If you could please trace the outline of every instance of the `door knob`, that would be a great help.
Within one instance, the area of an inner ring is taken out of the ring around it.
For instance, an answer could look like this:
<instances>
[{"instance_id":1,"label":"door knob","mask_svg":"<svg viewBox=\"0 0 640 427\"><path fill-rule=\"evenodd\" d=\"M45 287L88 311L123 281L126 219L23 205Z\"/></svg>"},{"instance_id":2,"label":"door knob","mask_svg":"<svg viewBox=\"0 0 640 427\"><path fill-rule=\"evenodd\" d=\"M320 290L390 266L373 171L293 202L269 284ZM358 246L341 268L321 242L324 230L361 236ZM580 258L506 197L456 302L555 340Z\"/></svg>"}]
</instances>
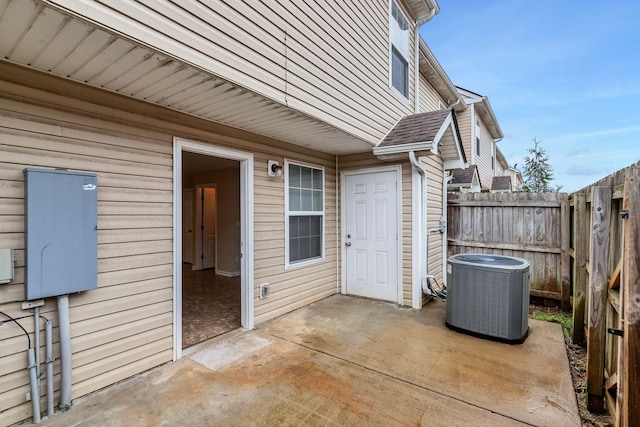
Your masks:
<instances>
[{"instance_id":1,"label":"door knob","mask_svg":"<svg viewBox=\"0 0 640 427\"><path fill-rule=\"evenodd\" d=\"M351 246L351 242L347 242L344 244L348 247Z\"/></svg>"},{"instance_id":2,"label":"door knob","mask_svg":"<svg viewBox=\"0 0 640 427\"><path fill-rule=\"evenodd\" d=\"M347 238L351 238L351 234L347 234Z\"/></svg>"}]
</instances>

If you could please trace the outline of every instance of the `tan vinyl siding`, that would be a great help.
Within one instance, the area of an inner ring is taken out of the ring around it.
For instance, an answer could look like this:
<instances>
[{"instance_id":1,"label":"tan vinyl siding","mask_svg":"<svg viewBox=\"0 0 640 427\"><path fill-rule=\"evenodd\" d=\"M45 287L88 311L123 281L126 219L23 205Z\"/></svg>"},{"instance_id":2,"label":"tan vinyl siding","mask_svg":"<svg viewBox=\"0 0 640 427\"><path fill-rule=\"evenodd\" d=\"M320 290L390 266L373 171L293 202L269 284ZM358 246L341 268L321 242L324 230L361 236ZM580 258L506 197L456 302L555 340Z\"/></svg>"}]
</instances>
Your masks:
<instances>
[{"instance_id":1,"label":"tan vinyl siding","mask_svg":"<svg viewBox=\"0 0 640 427\"><path fill-rule=\"evenodd\" d=\"M445 235L439 232L440 220L443 215L443 160L438 156L429 156L423 159L424 166L427 171L428 177L427 225L427 229L430 234L430 238L428 254L428 269L430 275L434 275L439 283L443 283L442 268L443 265L442 260L443 253L442 249L444 241Z\"/></svg>"},{"instance_id":2,"label":"tan vinyl siding","mask_svg":"<svg viewBox=\"0 0 640 427\"><path fill-rule=\"evenodd\" d=\"M337 269L335 157L156 107L123 97L29 71L0 82L0 247L16 247L16 279L10 284L0 286L0 310L14 316L23 316L19 301L23 301L24 263L23 179L22 169L28 166L92 171L98 173L98 283L99 289L71 296L71 326L73 357L73 399L173 359L173 346L173 247L172 144L173 136L254 153L255 277L255 322L259 323L336 292ZM281 160L289 159L325 167L325 259L320 264L284 271L284 180L267 177L267 160ZM10 386L0 390L1 426L17 422L30 416L31 408L24 398L29 382L24 357L26 341L19 328L0 327L0 382L10 381ZM271 283L271 295L265 301L257 298L259 283ZM48 298L42 314L56 321L55 300ZM32 333L33 321L26 319L21 323ZM55 88L58 95L35 88ZM21 86L17 81L29 82L33 87ZM104 105L96 105L88 100L98 100Z\"/></svg>"},{"instance_id":3,"label":"tan vinyl siding","mask_svg":"<svg viewBox=\"0 0 640 427\"><path fill-rule=\"evenodd\" d=\"M70 309L73 358L73 398L126 378L132 374L171 360L173 340L172 319L173 300L172 281L172 160L170 140L155 139L155 135L144 136L127 126L112 127L105 122L3 99L0 116L0 199L2 222L9 224L0 230L0 247L13 247L16 251L16 278L11 284L0 287L0 310L14 317L26 315L18 303L24 299L23 291L25 258L24 247L23 168L28 167L64 168L97 172L98 179L98 290L70 295ZM7 423L19 421L30 411L30 403L23 400L28 387L28 377L24 365L25 338L19 328L0 328L0 366L2 379L11 378L11 386L0 390L0 411L8 411ZM41 314L57 323L55 299L47 299ZM20 322L32 333L34 324L26 319Z\"/></svg>"},{"instance_id":4,"label":"tan vinyl siding","mask_svg":"<svg viewBox=\"0 0 640 427\"><path fill-rule=\"evenodd\" d=\"M492 168L492 151L493 141L489 132L482 119L478 117L480 124L480 133L476 136L480 139L481 155L474 158L477 165L479 174L484 189L491 189L492 179L494 175L494 171Z\"/></svg>"},{"instance_id":5,"label":"tan vinyl siding","mask_svg":"<svg viewBox=\"0 0 640 427\"><path fill-rule=\"evenodd\" d=\"M310 151L294 153L283 150L271 150L271 153L255 153L254 162L254 258L254 294L258 296L260 283L270 283L271 293L267 299L255 299L255 323L258 324L335 293L337 289L336 202L335 156L317 154ZM284 178L268 178L266 173L268 159L281 161L285 159L324 168L325 240L325 260L303 267L291 267L285 270L285 229Z\"/></svg>"},{"instance_id":6,"label":"tan vinyl siding","mask_svg":"<svg viewBox=\"0 0 640 427\"><path fill-rule=\"evenodd\" d=\"M472 141L473 137L474 116L474 110L473 105L469 105L465 111L456 112L457 120L459 128L461 140L466 156L468 164L474 164L475 151L473 151L473 145Z\"/></svg>"},{"instance_id":7,"label":"tan vinyl siding","mask_svg":"<svg viewBox=\"0 0 640 427\"><path fill-rule=\"evenodd\" d=\"M410 19L409 99L405 100L389 86L389 32L388 2L291 2L287 1L261 2L217 2L214 8L193 0L172 3L141 0L124 4L111 1L86 3L75 0L54 0L53 2L147 44L230 81L326 122L375 144L401 116L410 113L413 105L414 30Z\"/></svg>"},{"instance_id":8,"label":"tan vinyl siding","mask_svg":"<svg viewBox=\"0 0 640 427\"><path fill-rule=\"evenodd\" d=\"M431 85L428 81L424 75L420 74L419 101L419 112L424 112L435 111L440 109L440 102L443 106L447 106L445 102Z\"/></svg>"},{"instance_id":9,"label":"tan vinyl siding","mask_svg":"<svg viewBox=\"0 0 640 427\"><path fill-rule=\"evenodd\" d=\"M403 305L408 306L412 306L412 189L411 166L408 162L403 162L402 167L402 262L400 267L402 270L403 292ZM339 171L345 171L350 170L365 169L369 167L382 166L393 164L393 162L384 162L378 159L371 153L364 153L360 154L339 156Z\"/></svg>"}]
</instances>

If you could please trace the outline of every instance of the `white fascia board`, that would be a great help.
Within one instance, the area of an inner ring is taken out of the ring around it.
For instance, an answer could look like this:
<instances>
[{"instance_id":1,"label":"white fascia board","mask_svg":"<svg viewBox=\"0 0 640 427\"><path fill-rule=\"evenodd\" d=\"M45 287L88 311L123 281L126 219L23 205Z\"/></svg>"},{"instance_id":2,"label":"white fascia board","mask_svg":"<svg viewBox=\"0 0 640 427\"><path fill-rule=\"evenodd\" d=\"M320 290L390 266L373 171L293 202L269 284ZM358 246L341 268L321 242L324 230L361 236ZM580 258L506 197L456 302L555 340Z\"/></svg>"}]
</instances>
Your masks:
<instances>
[{"instance_id":1,"label":"white fascia board","mask_svg":"<svg viewBox=\"0 0 640 427\"><path fill-rule=\"evenodd\" d=\"M461 158L459 159L444 160L444 166L445 170L447 170L463 168L464 163Z\"/></svg>"},{"instance_id":2,"label":"white fascia board","mask_svg":"<svg viewBox=\"0 0 640 427\"><path fill-rule=\"evenodd\" d=\"M373 147L373 154L377 156L381 156L385 155L407 153L411 151L433 151L434 146L434 142L416 142L418 143L404 144L395 146L383 147Z\"/></svg>"}]
</instances>

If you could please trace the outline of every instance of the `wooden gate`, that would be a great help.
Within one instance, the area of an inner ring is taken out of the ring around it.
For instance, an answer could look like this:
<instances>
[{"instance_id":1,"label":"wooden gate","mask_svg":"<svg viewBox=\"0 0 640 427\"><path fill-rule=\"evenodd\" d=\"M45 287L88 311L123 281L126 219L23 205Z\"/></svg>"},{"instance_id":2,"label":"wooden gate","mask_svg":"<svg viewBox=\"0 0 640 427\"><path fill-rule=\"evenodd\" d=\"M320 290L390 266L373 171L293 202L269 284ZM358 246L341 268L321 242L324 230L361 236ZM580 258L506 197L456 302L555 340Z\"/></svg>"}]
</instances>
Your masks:
<instances>
[{"instance_id":1,"label":"wooden gate","mask_svg":"<svg viewBox=\"0 0 640 427\"><path fill-rule=\"evenodd\" d=\"M571 199L571 216L573 227L573 238L571 254L574 259L573 282L573 312L574 328L572 334L575 343L587 341L587 407L593 411L602 411L605 404L619 427L640 425L640 382L637 374L640 368L640 162L573 194Z\"/></svg>"},{"instance_id":2,"label":"wooden gate","mask_svg":"<svg viewBox=\"0 0 640 427\"><path fill-rule=\"evenodd\" d=\"M564 310L570 309L570 267L569 252L570 232L568 202L568 195L564 193L448 193L448 256L468 252L496 254L519 257L528 260L530 264L530 280L531 295L560 300Z\"/></svg>"}]
</instances>

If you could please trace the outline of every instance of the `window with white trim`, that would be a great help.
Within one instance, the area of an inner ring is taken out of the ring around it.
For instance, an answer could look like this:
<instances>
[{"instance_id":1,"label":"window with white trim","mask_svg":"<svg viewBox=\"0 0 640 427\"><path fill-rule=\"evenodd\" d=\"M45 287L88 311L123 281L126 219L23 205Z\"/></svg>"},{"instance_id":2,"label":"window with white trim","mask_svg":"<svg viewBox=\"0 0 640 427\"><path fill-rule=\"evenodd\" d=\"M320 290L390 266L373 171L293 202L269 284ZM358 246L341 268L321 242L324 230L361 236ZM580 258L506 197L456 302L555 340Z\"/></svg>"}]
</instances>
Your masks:
<instances>
[{"instance_id":1,"label":"window with white trim","mask_svg":"<svg viewBox=\"0 0 640 427\"><path fill-rule=\"evenodd\" d=\"M480 156L480 140L477 136L476 138L476 155L479 156Z\"/></svg>"},{"instance_id":2,"label":"window with white trim","mask_svg":"<svg viewBox=\"0 0 640 427\"><path fill-rule=\"evenodd\" d=\"M285 216L286 252L286 262L287 266L309 263L324 258L324 170L321 168L285 161L286 212Z\"/></svg>"},{"instance_id":3,"label":"window with white trim","mask_svg":"<svg viewBox=\"0 0 640 427\"><path fill-rule=\"evenodd\" d=\"M390 0L390 15L389 19L390 37L390 81L391 85L406 98L408 98L409 90L409 41L409 26L408 21L394 0Z\"/></svg>"}]
</instances>

